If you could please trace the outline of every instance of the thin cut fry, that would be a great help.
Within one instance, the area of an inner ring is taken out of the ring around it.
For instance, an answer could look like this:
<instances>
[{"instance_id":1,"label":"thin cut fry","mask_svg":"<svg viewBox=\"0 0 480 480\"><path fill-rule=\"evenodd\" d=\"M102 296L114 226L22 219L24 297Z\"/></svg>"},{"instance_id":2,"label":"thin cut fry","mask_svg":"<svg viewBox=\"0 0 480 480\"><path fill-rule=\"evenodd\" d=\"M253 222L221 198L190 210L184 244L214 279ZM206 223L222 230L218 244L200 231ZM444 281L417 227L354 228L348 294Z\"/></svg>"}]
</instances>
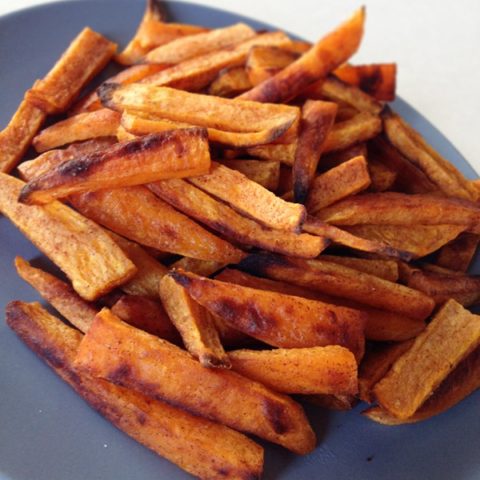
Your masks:
<instances>
[{"instance_id":1,"label":"thin cut fry","mask_svg":"<svg viewBox=\"0 0 480 480\"><path fill-rule=\"evenodd\" d=\"M442 267L458 271L465 272L467 271L474 257L480 242L480 236L468 233L461 233L458 237L447 244L441 249L436 260L436 264Z\"/></svg>"},{"instance_id":2,"label":"thin cut fry","mask_svg":"<svg viewBox=\"0 0 480 480\"><path fill-rule=\"evenodd\" d=\"M245 159L237 159L229 160L223 159L218 161L232 170L236 170L242 173L251 180L261 185L271 191L275 191L278 189L280 177L280 162L260 160Z\"/></svg>"}]
</instances>

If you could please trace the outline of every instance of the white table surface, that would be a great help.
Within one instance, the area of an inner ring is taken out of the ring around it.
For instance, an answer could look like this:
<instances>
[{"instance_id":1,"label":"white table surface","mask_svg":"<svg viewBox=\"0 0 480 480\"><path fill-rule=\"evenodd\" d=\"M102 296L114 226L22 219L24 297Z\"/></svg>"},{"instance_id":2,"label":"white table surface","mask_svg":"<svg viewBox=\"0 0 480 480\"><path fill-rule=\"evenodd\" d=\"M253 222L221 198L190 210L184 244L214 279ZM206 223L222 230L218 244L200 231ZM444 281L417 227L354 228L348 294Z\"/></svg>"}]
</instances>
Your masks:
<instances>
[{"instance_id":1,"label":"white table surface","mask_svg":"<svg viewBox=\"0 0 480 480\"><path fill-rule=\"evenodd\" d=\"M363 0L367 7L367 19L366 32L362 45L352 62L396 62L398 66L398 94L418 110L445 134L476 170L480 171L480 0L458 0L454 1L438 0ZM189 0L194 2L229 10L263 20L314 41L345 18L363 2L356 0L319 1L315 0ZM44 4L47 0L0 0L0 15L33 5Z\"/></svg>"}]
</instances>

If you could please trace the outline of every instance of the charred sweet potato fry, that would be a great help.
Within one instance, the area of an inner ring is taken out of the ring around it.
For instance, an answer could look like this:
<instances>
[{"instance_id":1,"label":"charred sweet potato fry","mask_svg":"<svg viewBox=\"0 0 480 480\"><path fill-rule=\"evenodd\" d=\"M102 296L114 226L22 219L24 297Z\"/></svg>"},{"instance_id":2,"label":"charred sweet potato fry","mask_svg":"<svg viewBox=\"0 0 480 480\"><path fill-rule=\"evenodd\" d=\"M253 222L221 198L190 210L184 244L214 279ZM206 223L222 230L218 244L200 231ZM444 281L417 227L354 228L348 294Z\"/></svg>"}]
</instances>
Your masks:
<instances>
[{"instance_id":1,"label":"charred sweet potato fry","mask_svg":"<svg viewBox=\"0 0 480 480\"><path fill-rule=\"evenodd\" d=\"M36 106L48 114L60 113L66 110L76 98L82 89L96 74L102 70L115 53L116 45L101 35L86 27L73 41L55 65L43 79L36 81L32 89L28 91L27 98Z\"/></svg>"},{"instance_id":2,"label":"charred sweet potato fry","mask_svg":"<svg viewBox=\"0 0 480 480\"><path fill-rule=\"evenodd\" d=\"M289 65L274 76L266 80L241 96L242 98L262 102L280 102L289 100L293 98L312 82L325 76L346 61L358 48L363 35L365 12L363 8L355 12L354 15L336 29L323 38L297 60Z\"/></svg>"},{"instance_id":3,"label":"charred sweet potato fry","mask_svg":"<svg viewBox=\"0 0 480 480\"><path fill-rule=\"evenodd\" d=\"M279 347L288 348L320 346L336 344L349 348L358 359L363 355L364 343L364 329L365 315L357 310L332 305L299 297L264 291L200 277L188 272L174 271L168 274L187 290L190 296L212 313L220 317L231 326L268 344Z\"/></svg>"},{"instance_id":4,"label":"charred sweet potato fry","mask_svg":"<svg viewBox=\"0 0 480 480\"><path fill-rule=\"evenodd\" d=\"M412 416L456 366L479 346L480 342L480 316L475 315L466 310L459 304L453 300L449 300L437 313L424 332L419 335L410 349L395 362L390 371L374 388L374 394L380 406L396 417L406 419Z\"/></svg>"},{"instance_id":5,"label":"charred sweet potato fry","mask_svg":"<svg viewBox=\"0 0 480 480\"><path fill-rule=\"evenodd\" d=\"M237 67L231 67L219 72L217 76L208 87L208 93L215 96L229 98L236 96L251 88L251 84L244 67L242 65Z\"/></svg>"},{"instance_id":6,"label":"charred sweet potato fry","mask_svg":"<svg viewBox=\"0 0 480 480\"><path fill-rule=\"evenodd\" d=\"M474 257L480 241L480 236L478 235L467 233L461 233L459 236L447 244L440 250L435 263L439 266L462 272L466 272Z\"/></svg>"},{"instance_id":7,"label":"charred sweet potato fry","mask_svg":"<svg viewBox=\"0 0 480 480\"><path fill-rule=\"evenodd\" d=\"M175 282L171 276L167 276L161 281L159 292L164 307L167 312L169 317L179 332L182 337L183 343L192 356L198 359L203 366L208 367L217 367L230 368L231 364L229 358L225 352L222 345L214 322L208 311L189 296L185 288Z\"/></svg>"},{"instance_id":8,"label":"charred sweet potato fry","mask_svg":"<svg viewBox=\"0 0 480 480\"><path fill-rule=\"evenodd\" d=\"M300 203L304 203L307 197L314 178L323 148L329 133L333 125L337 111L337 104L330 102L308 100L303 104L298 140L293 167L293 189L295 202Z\"/></svg>"},{"instance_id":9,"label":"charred sweet potato fry","mask_svg":"<svg viewBox=\"0 0 480 480\"><path fill-rule=\"evenodd\" d=\"M280 163L273 161L246 159L231 159L233 160L223 159L218 162L229 168L240 172L251 180L261 185L271 191L275 191L278 189L280 177Z\"/></svg>"},{"instance_id":10,"label":"charred sweet potato fry","mask_svg":"<svg viewBox=\"0 0 480 480\"><path fill-rule=\"evenodd\" d=\"M75 362L76 367L90 375L104 378L116 384L129 387L144 393L153 398L167 400L194 413L225 424L239 430L248 432L282 445L298 453L308 453L315 447L315 436L301 407L288 397L271 391L262 385L225 369L206 369L186 352L168 342L131 327L122 322L105 308L97 315L91 328L80 344ZM137 352L142 352L141 359Z\"/></svg>"},{"instance_id":11,"label":"charred sweet potato fry","mask_svg":"<svg viewBox=\"0 0 480 480\"><path fill-rule=\"evenodd\" d=\"M74 195L69 199L76 209L89 218L120 235L144 245L162 251L184 255L194 258L229 263L237 263L245 254L226 241L212 234L190 219L157 197L146 188L140 186L117 189L103 190Z\"/></svg>"},{"instance_id":12,"label":"charred sweet potato fry","mask_svg":"<svg viewBox=\"0 0 480 480\"><path fill-rule=\"evenodd\" d=\"M226 427L197 416L158 400L154 400L134 391L114 385L107 381L78 372L74 366L74 360L82 335L45 311L37 304L27 304L20 302L11 302L7 308L7 323L21 339L88 403L121 430L148 448L171 461L193 475L203 478L222 479L226 470L234 479L259 478L263 464L263 449L258 445L243 435Z\"/></svg>"},{"instance_id":13,"label":"charred sweet potato fry","mask_svg":"<svg viewBox=\"0 0 480 480\"><path fill-rule=\"evenodd\" d=\"M171 41L152 50L145 55L144 61L148 63L169 64L177 64L183 61L225 48L231 47L255 36L255 31L250 27L243 23L238 23L227 27L219 28L203 33L182 37Z\"/></svg>"},{"instance_id":14,"label":"charred sweet potato fry","mask_svg":"<svg viewBox=\"0 0 480 480\"><path fill-rule=\"evenodd\" d=\"M291 255L312 258L318 256L328 244L323 238L281 230L275 230L261 225L239 214L227 205L216 200L193 185L183 180L172 179L150 184L149 188L158 196L175 207L230 239L254 246Z\"/></svg>"},{"instance_id":15,"label":"charred sweet potato fry","mask_svg":"<svg viewBox=\"0 0 480 480\"><path fill-rule=\"evenodd\" d=\"M118 127L120 123L120 114L109 109L105 108L92 112L81 113L56 123L40 132L33 140L33 145L37 152L42 152L68 144L98 137L104 137L115 136Z\"/></svg>"},{"instance_id":16,"label":"charred sweet potato fry","mask_svg":"<svg viewBox=\"0 0 480 480\"><path fill-rule=\"evenodd\" d=\"M107 234L93 222L66 206L56 201L44 206L27 206L16 201L24 183L5 174L0 174L0 211L6 216L46 255L69 277L77 293L87 300L92 300L125 282L135 274L136 268Z\"/></svg>"},{"instance_id":17,"label":"charred sweet potato fry","mask_svg":"<svg viewBox=\"0 0 480 480\"><path fill-rule=\"evenodd\" d=\"M357 390L357 365L354 355L346 348L335 345L321 347L263 350L238 350L229 352L228 356L232 364L232 369L244 376L259 382L276 391L285 393L304 394L355 394Z\"/></svg>"},{"instance_id":18,"label":"charred sweet potato fry","mask_svg":"<svg viewBox=\"0 0 480 480\"><path fill-rule=\"evenodd\" d=\"M353 195L365 189L370 185L371 181L366 160L362 155L351 159L314 178L306 203L306 207L310 214L314 214L323 208L351 195Z\"/></svg>"}]
</instances>

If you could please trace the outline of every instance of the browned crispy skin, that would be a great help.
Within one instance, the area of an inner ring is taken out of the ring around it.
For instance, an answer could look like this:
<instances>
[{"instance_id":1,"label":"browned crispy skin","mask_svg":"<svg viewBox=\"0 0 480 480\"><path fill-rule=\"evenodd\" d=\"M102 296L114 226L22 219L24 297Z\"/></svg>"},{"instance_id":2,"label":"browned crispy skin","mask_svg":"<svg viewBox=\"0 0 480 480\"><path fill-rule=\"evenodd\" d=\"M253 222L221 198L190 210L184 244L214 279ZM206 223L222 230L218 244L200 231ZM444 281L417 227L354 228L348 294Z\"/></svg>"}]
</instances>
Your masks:
<instances>
[{"instance_id":1,"label":"browned crispy skin","mask_svg":"<svg viewBox=\"0 0 480 480\"><path fill-rule=\"evenodd\" d=\"M214 322L208 311L192 299L183 287L175 282L170 276L166 276L161 283L159 291L162 302L171 320L181 335L186 349L206 367L215 367L230 368L231 364L229 358L225 352L222 345Z\"/></svg>"},{"instance_id":2,"label":"browned crispy skin","mask_svg":"<svg viewBox=\"0 0 480 480\"><path fill-rule=\"evenodd\" d=\"M135 274L136 268L107 234L93 222L66 206L56 201L44 206L27 206L16 201L24 184L21 180L0 173L0 211L12 221L23 233L69 277L75 290L86 300L93 300L125 282Z\"/></svg>"},{"instance_id":3,"label":"browned crispy skin","mask_svg":"<svg viewBox=\"0 0 480 480\"><path fill-rule=\"evenodd\" d=\"M449 300L437 313L425 330L415 340L411 348L396 361L387 375L374 386L374 395L380 406L393 415L403 420L412 416L456 366L479 346L480 342L480 316L475 315L466 310L459 304L453 300Z\"/></svg>"},{"instance_id":4,"label":"browned crispy skin","mask_svg":"<svg viewBox=\"0 0 480 480\"><path fill-rule=\"evenodd\" d=\"M141 186L119 188L78 194L69 198L74 207L87 217L121 235L143 245L167 252L174 253L204 260L210 260L228 263L236 263L244 256L243 252L224 240L212 234L190 219L157 197L146 188Z\"/></svg>"},{"instance_id":5,"label":"browned crispy skin","mask_svg":"<svg viewBox=\"0 0 480 480\"><path fill-rule=\"evenodd\" d=\"M260 478L263 465L263 449L243 435L222 425L214 423L158 400L154 400L134 391L114 385L106 381L77 371L73 365L76 353L82 337L80 333L64 324L41 308L38 304L27 304L20 302L11 302L7 308L7 323L23 341L84 399L91 406L118 428L142 444L195 476L217 480L224 479L226 470L232 479L244 480Z\"/></svg>"},{"instance_id":6,"label":"browned crispy skin","mask_svg":"<svg viewBox=\"0 0 480 480\"><path fill-rule=\"evenodd\" d=\"M480 235L478 235L467 233L461 233L458 237L447 244L440 250L435 263L440 266L457 271L466 272L468 269L476 253L480 240Z\"/></svg>"},{"instance_id":7,"label":"browned crispy skin","mask_svg":"<svg viewBox=\"0 0 480 480\"><path fill-rule=\"evenodd\" d=\"M198 128L168 131L150 135L123 143L67 161L29 182L22 192L19 200L24 203L47 203L53 199L81 192L138 185L165 178L181 177L206 173L210 166L210 156L206 129Z\"/></svg>"},{"instance_id":8,"label":"browned crispy skin","mask_svg":"<svg viewBox=\"0 0 480 480\"><path fill-rule=\"evenodd\" d=\"M358 359L363 355L365 314L356 310L299 297L251 288L197 276L188 272L174 271L169 274L181 285L185 287L189 294L212 313L222 318L226 323L239 330L270 345L285 348L297 348L338 344L350 349Z\"/></svg>"},{"instance_id":9,"label":"browned crispy skin","mask_svg":"<svg viewBox=\"0 0 480 480\"><path fill-rule=\"evenodd\" d=\"M157 195L180 210L225 236L235 241L290 255L311 258L318 256L326 247L328 243L322 238L304 234L296 234L292 232L272 229L261 225L239 214L227 205L218 201L186 181L177 179L158 182L149 185L150 189Z\"/></svg>"},{"instance_id":10,"label":"browned crispy skin","mask_svg":"<svg viewBox=\"0 0 480 480\"><path fill-rule=\"evenodd\" d=\"M293 182L294 200L298 203L305 203L316 172L319 160L327 137L333 125L337 111L337 104L330 102L307 100L302 108L302 112L298 142L293 167Z\"/></svg>"},{"instance_id":11,"label":"browned crispy skin","mask_svg":"<svg viewBox=\"0 0 480 480\"><path fill-rule=\"evenodd\" d=\"M349 19L323 38L297 60L289 65L274 76L266 80L241 96L241 98L263 102L281 102L293 98L312 82L325 76L346 61L357 49L363 35L363 28L365 16L365 12L363 8L356 11Z\"/></svg>"},{"instance_id":12,"label":"browned crispy skin","mask_svg":"<svg viewBox=\"0 0 480 480\"><path fill-rule=\"evenodd\" d=\"M231 169L236 170L242 173L251 180L261 185L271 191L275 191L278 189L280 177L280 162L264 160L244 159L222 159L218 162Z\"/></svg>"},{"instance_id":13,"label":"browned crispy skin","mask_svg":"<svg viewBox=\"0 0 480 480\"><path fill-rule=\"evenodd\" d=\"M208 93L215 96L229 98L236 96L251 88L252 84L251 84L245 69L242 65L237 67L232 67L221 71L208 87Z\"/></svg>"},{"instance_id":14,"label":"browned crispy skin","mask_svg":"<svg viewBox=\"0 0 480 480\"><path fill-rule=\"evenodd\" d=\"M96 74L102 70L115 53L117 45L87 27L76 37L51 70L42 80L38 80L27 94L27 98L34 104L48 114L64 112L76 98L82 89Z\"/></svg>"},{"instance_id":15,"label":"browned crispy skin","mask_svg":"<svg viewBox=\"0 0 480 480\"><path fill-rule=\"evenodd\" d=\"M315 437L301 407L288 397L271 391L262 385L225 369L206 369L186 352L168 342L131 327L122 322L105 308L96 317L88 333L81 342L75 362L76 367L88 374L104 378L116 384L130 387L156 399L166 400L170 403L187 409L193 413L218 421L239 430L248 432L282 445L298 453L308 453L315 447Z\"/></svg>"}]
</instances>

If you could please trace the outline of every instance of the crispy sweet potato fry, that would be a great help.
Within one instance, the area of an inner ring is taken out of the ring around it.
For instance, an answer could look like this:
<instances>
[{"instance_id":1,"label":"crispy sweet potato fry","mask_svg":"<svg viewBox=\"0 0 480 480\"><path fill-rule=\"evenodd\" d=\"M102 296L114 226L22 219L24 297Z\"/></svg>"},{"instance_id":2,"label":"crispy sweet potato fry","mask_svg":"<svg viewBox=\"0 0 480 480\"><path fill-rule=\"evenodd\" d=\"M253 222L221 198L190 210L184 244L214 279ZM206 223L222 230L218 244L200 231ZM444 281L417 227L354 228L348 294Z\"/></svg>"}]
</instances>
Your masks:
<instances>
[{"instance_id":1,"label":"crispy sweet potato fry","mask_svg":"<svg viewBox=\"0 0 480 480\"><path fill-rule=\"evenodd\" d=\"M143 184L165 178L181 177L206 173L210 166L210 156L206 130L197 128L158 133L113 146L100 152L96 152L65 162L41 176L29 182L23 189L19 199L22 203L47 203L53 199L81 192Z\"/></svg>"},{"instance_id":2,"label":"crispy sweet potato fry","mask_svg":"<svg viewBox=\"0 0 480 480\"><path fill-rule=\"evenodd\" d=\"M36 81L33 87L27 94L27 98L35 105L46 113L51 114L64 112L76 98L84 86L105 66L115 53L116 45L101 35L95 32L87 27L76 37L58 61L46 76L41 80Z\"/></svg>"},{"instance_id":3,"label":"crispy sweet potato fry","mask_svg":"<svg viewBox=\"0 0 480 480\"><path fill-rule=\"evenodd\" d=\"M252 181L241 173L213 161L209 174L192 177L188 180L199 188L227 203L236 210L266 226L276 229L298 231L306 216L305 206L284 201L260 185Z\"/></svg>"},{"instance_id":4,"label":"crispy sweet potato fry","mask_svg":"<svg viewBox=\"0 0 480 480\"><path fill-rule=\"evenodd\" d=\"M299 297L264 291L200 277L188 272L174 271L169 274L178 283L183 286L194 299L214 314L219 316L229 325L270 345L287 348L321 346L336 344L344 346L352 351L358 359L363 355L364 343L364 327L365 315L357 310L332 305Z\"/></svg>"},{"instance_id":5,"label":"crispy sweet potato fry","mask_svg":"<svg viewBox=\"0 0 480 480\"><path fill-rule=\"evenodd\" d=\"M150 184L149 188L157 195L178 209L231 239L237 241L269 250L280 252L295 256L302 256L312 258L318 256L328 244L323 238L304 234L299 235L288 231L274 230L259 224L239 214L228 206L216 200L196 187L183 180L172 179Z\"/></svg>"},{"instance_id":6,"label":"crispy sweet potato fry","mask_svg":"<svg viewBox=\"0 0 480 480\"><path fill-rule=\"evenodd\" d=\"M76 209L96 222L125 237L135 241L143 245L167 252L175 253L204 260L210 260L228 263L236 263L244 256L243 252L224 240L212 234L190 219L174 209L157 197L146 188L141 186L116 189L102 190L80 194L70 197L70 201Z\"/></svg>"},{"instance_id":7,"label":"crispy sweet potato fry","mask_svg":"<svg viewBox=\"0 0 480 480\"><path fill-rule=\"evenodd\" d=\"M251 88L251 84L244 67L242 65L237 67L231 67L219 72L217 76L208 87L208 93L211 95L228 98L236 96Z\"/></svg>"},{"instance_id":8,"label":"crispy sweet potato fry","mask_svg":"<svg viewBox=\"0 0 480 480\"><path fill-rule=\"evenodd\" d=\"M0 172L9 173L17 164L23 156L46 118L46 114L42 110L35 106L24 98L7 126L0 133Z\"/></svg>"},{"instance_id":9,"label":"crispy sweet potato fry","mask_svg":"<svg viewBox=\"0 0 480 480\"><path fill-rule=\"evenodd\" d=\"M328 261L342 265L368 273L392 282L396 282L399 277L398 261L390 260L368 259L345 256L327 255L321 255L321 260Z\"/></svg>"},{"instance_id":10,"label":"crispy sweet potato fry","mask_svg":"<svg viewBox=\"0 0 480 480\"><path fill-rule=\"evenodd\" d=\"M263 350L237 350L228 353L234 371L265 385L273 390L285 393L306 394L355 394L357 390L357 364L352 352L343 347L333 345L321 347Z\"/></svg>"},{"instance_id":11,"label":"crispy sweet potato fry","mask_svg":"<svg viewBox=\"0 0 480 480\"><path fill-rule=\"evenodd\" d=\"M232 479L257 478L261 475L263 460L263 449L243 435L226 427L197 416L158 400L153 400L139 393L112 384L104 380L92 377L77 371L73 365L77 349L82 337L80 333L67 326L41 308L38 304L27 304L20 302L11 302L7 308L7 323L23 341L63 379L95 409L121 430L145 446L176 464L188 472L196 476L218 480L225 478L223 472L228 471Z\"/></svg>"},{"instance_id":12,"label":"crispy sweet potato fry","mask_svg":"<svg viewBox=\"0 0 480 480\"><path fill-rule=\"evenodd\" d=\"M323 38L297 60L289 65L274 76L266 80L241 96L245 99L263 102L282 102L293 98L312 82L325 76L346 61L358 48L362 37L365 12L363 8L356 11L349 19Z\"/></svg>"},{"instance_id":13,"label":"crispy sweet potato fry","mask_svg":"<svg viewBox=\"0 0 480 480\"><path fill-rule=\"evenodd\" d=\"M473 315L453 300L449 300L435 316L424 332L417 337L412 347L394 363L390 371L374 388L374 394L380 406L396 417L403 419L411 417L455 367L480 345L480 316Z\"/></svg>"},{"instance_id":14,"label":"crispy sweet potato fry","mask_svg":"<svg viewBox=\"0 0 480 480\"><path fill-rule=\"evenodd\" d=\"M84 300L66 283L54 276L38 268L33 267L25 260L18 256L15 259L15 264L16 270L19 276L28 283L63 316L73 325L81 331L86 332L89 328L98 310L93 305Z\"/></svg>"},{"instance_id":15,"label":"crispy sweet potato fry","mask_svg":"<svg viewBox=\"0 0 480 480\"><path fill-rule=\"evenodd\" d=\"M370 191L377 192L381 192L389 190L393 188L398 176L397 172L391 169L384 164L380 161L375 158L368 158L368 170L371 180Z\"/></svg>"},{"instance_id":16,"label":"crispy sweet potato fry","mask_svg":"<svg viewBox=\"0 0 480 480\"><path fill-rule=\"evenodd\" d=\"M185 346L192 356L198 359L204 367L217 367L230 368L231 364L229 358L223 348L214 322L208 311L189 296L184 287L176 283L171 276L166 276L161 282L159 291L162 302L171 320L181 335Z\"/></svg>"},{"instance_id":17,"label":"crispy sweet potato fry","mask_svg":"<svg viewBox=\"0 0 480 480\"><path fill-rule=\"evenodd\" d=\"M336 103L308 100L303 105L297 146L293 168L293 189L295 202L300 203L305 203L316 172L319 160L329 133L333 125L337 111L337 107Z\"/></svg>"},{"instance_id":18,"label":"crispy sweet potato fry","mask_svg":"<svg viewBox=\"0 0 480 480\"><path fill-rule=\"evenodd\" d=\"M271 191L275 191L278 189L280 177L280 162L260 160L253 160L249 159L245 160L241 159L231 159L233 160L223 159L218 161L231 169L239 171L251 180L261 185Z\"/></svg>"},{"instance_id":19,"label":"crispy sweet potato fry","mask_svg":"<svg viewBox=\"0 0 480 480\"><path fill-rule=\"evenodd\" d=\"M298 453L309 453L315 446L315 436L301 407L288 397L275 393L258 383L225 369L206 369L186 352L165 341L133 328L122 322L105 308L97 315L91 328L80 344L75 362L76 367L88 374L104 378L116 384L126 386L144 392L153 398L163 399L187 409L192 412L220 422L237 429L248 432L282 445ZM142 352L140 359L138 352Z\"/></svg>"},{"instance_id":20,"label":"crispy sweet potato fry","mask_svg":"<svg viewBox=\"0 0 480 480\"><path fill-rule=\"evenodd\" d=\"M148 63L171 64L177 64L188 59L226 48L231 47L255 36L255 31L250 27L243 23L238 23L227 27L214 29L208 32L182 37L171 41L154 49L147 53L144 60Z\"/></svg>"},{"instance_id":21,"label":"crispy sweet potato fry","mask_svg":"<svg viewBox=\"0 0 480 480\"><path fill-rule=\"evenodd\" d=\"M24 183L19 180L4 174L0 174L0 211L5 215L46 255L69 277L75 290L85 299L92 300L125 282L135 274L136 268L107 234L93 222L59 202L54 202L44 206L26 206L16 201Z\"/></svg>"},{"instance_id":22,"label":"crispy sweet potato fry","mask_svg":"<svg viewBox=\"0 0 480 480\"><path fill-rule=\"evenodd\" d=\"M208 277L224 267L228 264L220 262L202 260L186 257L184 257L170 265L170 269L180 269L195 273L199 275Z\"/></svg>"},{"instance_id":23,"label":"crispy sweet potato fry","mask_svg":"<svg viewBox=\"0 0 480 480\"><path fill-rule=\"evenodd\" d=\"M478 235L467 233L461 233L459 236L444 246L440 251L436 260L436 265L457 271L466 272L474 257L480 242L480 236Z\"/></svg>"},{"instance_id":24,"label":"crispy sweet potato fry","mask_svg":"<svg viewBox=\"0 0 480 480\"><path fill-rule=\"evenodd\" d=\"M395 99L396 83L396 63L389 63L387 64L353 65L343 64L334 71L335 76L336 76L345 82L358 87L365 92L380 101L392 101Z\"/></svg>"},{"instance_id":25,"label":"crispy sweet potato fry","mask_svg":"<svg viewBox=\"0 0 480 480\"><path fill-rule=\"evenodd\" d=\"M240 268L257 275L270 277L274 279L290 282L331 295L342 297L356 301L377 308L405 315L415 319L423 320L432 312L434 305L434 300L422 293L409 288L345 266L320 260L307 260L270 254L251 254L240 262Z\"/></svg>"},{"instance_id":26,"label":"crispy sweet potato fry","mask_svg":"<svg viewBox=\"0 0 480 480\"><path fill-rule=\"evenodd\" d=\"M247 148L247 153L252 156L257 158L280 162L289 166L293 166L297 147L297 141L292 141L294 142L282 144L273 144L261 145Z\"/></svg>"},{"instance_id":27,"label":"crispy sweet potato fry","mask_svg":"<svg viewBox=\"0 0 480 480\"><path fill-rule=\"evenodd\" d=\"M364 157L358 156L333 168L318 176L313 180L306 204L307 209L310 214L314 214L323 208L351 195L353 195L365 189L370 185L371 181L366 161Z\"/></svg>"}]
</instances>

